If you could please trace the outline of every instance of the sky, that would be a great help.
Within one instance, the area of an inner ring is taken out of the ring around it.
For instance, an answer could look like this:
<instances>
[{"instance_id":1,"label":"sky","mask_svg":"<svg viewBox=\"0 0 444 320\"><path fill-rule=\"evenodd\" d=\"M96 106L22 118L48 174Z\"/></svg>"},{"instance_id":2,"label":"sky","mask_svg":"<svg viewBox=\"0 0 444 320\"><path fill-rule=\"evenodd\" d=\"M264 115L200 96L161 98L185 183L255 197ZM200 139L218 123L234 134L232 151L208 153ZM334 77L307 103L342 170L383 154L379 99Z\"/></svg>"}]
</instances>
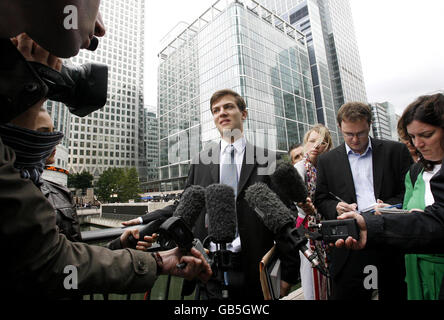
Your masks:
<instances>
[{"instance_id":1,"label":"sky","mask_svg":"<svg viewBox=\"0 0 444 320\"><path fill-rule=\"evenodd\" d=\"M395 107L396 113L401 114L405 107L419 96L425 94L433 93L444 88L444 0L350 0L355 29L366 86L368 102L391 102ZM157 106L157 72L158 60L157 55L160 50L160 40L181 21L191 23L215 2L215 0L148 0L147 0L145 58L145 93L146 103L153 106Z\"/></svg>"}]
</instances>

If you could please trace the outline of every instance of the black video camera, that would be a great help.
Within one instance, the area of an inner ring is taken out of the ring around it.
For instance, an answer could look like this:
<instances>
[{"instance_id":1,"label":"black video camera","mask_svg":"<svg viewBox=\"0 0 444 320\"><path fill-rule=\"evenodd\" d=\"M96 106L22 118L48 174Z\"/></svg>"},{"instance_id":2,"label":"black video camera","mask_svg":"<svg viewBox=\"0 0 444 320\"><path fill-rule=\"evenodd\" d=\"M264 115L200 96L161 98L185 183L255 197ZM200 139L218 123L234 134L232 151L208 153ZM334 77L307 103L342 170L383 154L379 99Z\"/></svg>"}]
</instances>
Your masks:
<instances>
[{"instance_id":1,"label":"black video camera","mask_svg":"<svg viewBox=\"0 0 444 320\"><path fill-rule=\"evenodd\" d=\"M159 232L159 238L158 242L162 248L171 248L176 244L179 248L185 252L189 252L192 247L196 248L204 257L208 263L211 263L209 258L205 251L204 247L199 239L195 239L193 234L190 229L182 219L178 217L171 217L164 222L160 225Z\"/></svg>"},{"instance_id":2,"label":"black video camera","mask_svg":"<svg viewBox=\"0 0 444 320\"><path fill-rule=\"evenodd\" d=\"M67 105L71 113L81 117L85 116L103 107L107 99L108 75L108 66L99 64L87 64L75 67L63 66L60 73L40 63L26 61L9 39L0 39L0 123L7 123L41 100L45 98L63 103Z\"/></svg>"},{"instance_id":3,"label":"black video camera","mask_svg":"<svg viewBox=\"0 0 444 320\"><path fill-rule=\"evenodd\" d=\"M309 228L315 228L320 231L309 236L314 240L321 240L327 243L334 243L338 240L341 239L345 240L349 237L358 240L360 239L360 235L359 228L355 219L348 219L344 220L340 220L322 221L318 224L309 225Z\"/></svg>"}]
</instances>

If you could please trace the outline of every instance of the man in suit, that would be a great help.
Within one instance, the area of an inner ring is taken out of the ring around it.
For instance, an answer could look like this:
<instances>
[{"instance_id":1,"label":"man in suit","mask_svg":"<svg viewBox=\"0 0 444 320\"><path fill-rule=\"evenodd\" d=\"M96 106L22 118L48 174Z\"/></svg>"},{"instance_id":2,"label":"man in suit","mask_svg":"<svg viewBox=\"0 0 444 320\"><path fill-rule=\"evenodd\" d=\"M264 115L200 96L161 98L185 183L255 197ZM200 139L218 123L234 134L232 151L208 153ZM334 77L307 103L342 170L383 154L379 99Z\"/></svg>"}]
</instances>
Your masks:
<instances>
[{"instance_id":1,"label":"man in suit","mask_svg":"<svg viewBox=\"0 0 444 320\"><path fill-rule=\"evenodd\" d=\"M243 123L247 118L248 114L244 99L234 91L226 89L215 92L210 101L210 105L214 123L221 136L221 141L204 150L192 160L186 186L197 185L204 187L217 183L230 185L229 179L223 173L224 158L234 151L234 161L237 175L236 202L238 237L226 247L233 252L234 260L234 268L240 278L233 287L230 287L229 296L231 300L252 299L264 300L260 284L259 269L259 261L273 245L273 235L261 222L244 198L245 190L251 185L257 182L269 182L268 170L275 159L274 154L265 149L259 148L247 142L243 134ZM173 205L125 223L127 225L148 221L154 217L169 216L174 212L177 205ZM195 223L194 235L202 240L208 236L208 224L206 220L206 212L202 212ZM209 299L222 299L217 281L212 280L206 286Z\"/></svg>"},{"instance_id":2,"label":"man in suit","mask_svg":"<svg viewBox=\"0 0 444 320\"><path fill-rule=\"evenodd\" d=\"M404 178L411 164L412 160L406 147L401 143L389 141L383 141L369 138L371 122L371 110L367 105L360 103L348 103L341 107L337 117L338 125L343 135L345 143L331 151L319 157L315 205L326 220L334 220L339 216L346 212L365 209L374 205L378 202L393 204L402 203L404 191ZM378 289L379 299L405 299L405 284L403 280L404 266L403 255L385 252L381 250L375 251L368 250L357 252L345 249L331 248L329 255L329 269L332 277L331 282L332 286L330 299L371 299L372 291L364 288L364 280L367 275L364 270L366 266L376 266L378 271Z\"/></svg>"}]
</instances>

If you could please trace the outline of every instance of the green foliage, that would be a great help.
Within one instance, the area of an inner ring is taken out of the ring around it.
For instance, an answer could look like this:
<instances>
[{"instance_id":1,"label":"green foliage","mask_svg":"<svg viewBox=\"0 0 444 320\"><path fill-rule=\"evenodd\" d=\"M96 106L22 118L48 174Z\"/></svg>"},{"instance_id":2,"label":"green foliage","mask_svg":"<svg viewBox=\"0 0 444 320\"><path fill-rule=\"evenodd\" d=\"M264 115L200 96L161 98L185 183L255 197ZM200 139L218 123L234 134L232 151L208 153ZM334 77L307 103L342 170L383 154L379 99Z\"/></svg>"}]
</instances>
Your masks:
<instances>
[{"instance_id":1,"label":"green foliage","mask_svg":"<svg viewBox=\"0 0 444 320\"><path fill-rule=\"evenodd\" d=\"M99 200L103 202L120 202L124 203L132 199L136 201L139 200L141 191L139 185L139 179L137 171L135 168L109 168L103 172L96 184L95 194L97 195Z\"/></svg>"},{"instance_id":2,"label":"green foliage","mask_svg":"<svg viewBox=\"0 0 444 320\"><path fill-rule=\"evenodd\" d=\"M68 187L71 188L81 189L84 191L87 189L92 187L92 182L94 178L89 172L83 171L85 172L74 174L70 174L68 177Z\"/></svg>"}]
</instances>

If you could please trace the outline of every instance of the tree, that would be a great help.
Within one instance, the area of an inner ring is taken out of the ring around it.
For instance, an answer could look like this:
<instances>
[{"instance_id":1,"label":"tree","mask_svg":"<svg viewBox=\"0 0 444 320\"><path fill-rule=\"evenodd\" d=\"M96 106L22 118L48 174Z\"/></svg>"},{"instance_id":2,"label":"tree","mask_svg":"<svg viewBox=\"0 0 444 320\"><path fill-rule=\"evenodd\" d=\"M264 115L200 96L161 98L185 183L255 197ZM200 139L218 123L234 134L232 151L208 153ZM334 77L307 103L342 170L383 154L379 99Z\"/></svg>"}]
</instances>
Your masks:
<instances>
[{"instance_id":1,"label":"tree","mask_svg":"<svg viewBox=\"0 0 444 320\"><path fill-rule=\"evenodd\" d=\"M119 196L121 202L126 202L131 199L135 200L139 200L141 191L139 184L139 179L138 174L136 168L131 168L129 169L125 169L123 179L121 182L121 187L120 191Z\"/></svg>"},{"instance_id":2,"label":"tree","mask_svg":"<svg viewBox=\"0 0 444 320\"><path fill-rule=\"evenodd\" d=\"M89 172L83 171L82 173L72 174L71 173L68 177L68 186L69 188L82 189L83 192L87 189L92 187L92 182L94 178Z\"/></svg>"},{"instance_id":3,"label":"tree","mask_svg":"<svg viewBox=\"0 0 444 320\"><path fill-rule=\"evenodd\" d=\"M135 168L128 169L120 168L109 168L103 172L96 184L96 188L95 192L101 202L126 202L131 199L138 200L140 191L138 174Z\"/></svg>"}]
</instances>

